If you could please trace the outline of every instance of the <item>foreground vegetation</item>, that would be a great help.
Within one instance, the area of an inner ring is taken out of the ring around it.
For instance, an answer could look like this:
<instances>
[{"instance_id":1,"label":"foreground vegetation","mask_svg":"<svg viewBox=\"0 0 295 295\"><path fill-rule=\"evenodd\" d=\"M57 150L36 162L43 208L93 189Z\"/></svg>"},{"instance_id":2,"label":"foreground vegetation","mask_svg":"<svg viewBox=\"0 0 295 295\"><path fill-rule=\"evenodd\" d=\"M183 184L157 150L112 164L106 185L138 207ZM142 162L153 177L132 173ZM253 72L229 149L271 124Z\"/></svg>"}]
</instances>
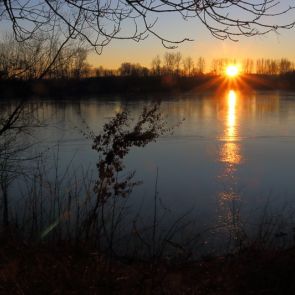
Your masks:
<instances>
[{"instance_id":1,"label":"foreground vegetation","mask_svg":"<svg viewBox=\"0 0 295 295\"><path fill-rule=\"evenodd\" d=\"M210 294L214 295L231 294L293 294L295 290L294 280L295 248L279 251L262 249L253 247L236 254L217 257L207 257L197 261L187 261L183 260L175 261L164 260L156 262L130 259L116 259L110 260L95 249L82 245L75 247L64 244L52 247L44 245L34 246L10 241L1 244L0 253L1 260L0 275L0 294L140 294Z\"/></svg>"}]
</instances>

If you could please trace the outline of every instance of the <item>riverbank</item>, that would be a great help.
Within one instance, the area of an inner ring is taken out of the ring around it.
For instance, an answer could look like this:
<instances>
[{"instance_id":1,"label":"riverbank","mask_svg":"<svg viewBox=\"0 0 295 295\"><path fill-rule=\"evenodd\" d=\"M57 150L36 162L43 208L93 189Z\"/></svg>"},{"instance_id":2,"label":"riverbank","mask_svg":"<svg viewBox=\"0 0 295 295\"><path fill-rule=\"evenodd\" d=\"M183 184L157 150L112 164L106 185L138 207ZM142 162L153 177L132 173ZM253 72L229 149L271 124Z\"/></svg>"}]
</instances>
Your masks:
<instances>
[{"instance_id":1,"label":"riverbank","mask_svg":"<svg viewBox=\"0 0 295 295\"><path fill-rule=\"evenodd\" d=\"M295 249L279 250L265 249L253 246L237 253L219 257L205 257L197 261L188 261L180 257L151 261L119 257L110 257L98 252L96 248L91 248L84 245L74 246L64 243L55 246L43 245L29 245L15 241L0 244L0 294L7 294L156 294L204 294L208 295L254 294L295 294L295 273L294 269L295 261Z\"/></svg>"},{"instance_id":2,"label":"riverbank","mask_svg":"<svg viewBox=\"0 0 295 295\"><path fill-rule=\"evenodd\" d=\"M0 80L0 88L1 90L0 97L6 98L13 97L29 97L33 96L58 98L63 97L78 97L103 94L142 94L167 92L176 93L187 91L195 91L200 92L209 91L227 88L236 88L242 90L295 90L295 73L291 72L283 75L245 75L235 79L230 79L219 76L203 75L192 77L166 76L155 76L139 77L127 76L125 77L117 76L90 78L77 80L73 79L67 79L21 80Z\"/></svg>"}]
</instances>

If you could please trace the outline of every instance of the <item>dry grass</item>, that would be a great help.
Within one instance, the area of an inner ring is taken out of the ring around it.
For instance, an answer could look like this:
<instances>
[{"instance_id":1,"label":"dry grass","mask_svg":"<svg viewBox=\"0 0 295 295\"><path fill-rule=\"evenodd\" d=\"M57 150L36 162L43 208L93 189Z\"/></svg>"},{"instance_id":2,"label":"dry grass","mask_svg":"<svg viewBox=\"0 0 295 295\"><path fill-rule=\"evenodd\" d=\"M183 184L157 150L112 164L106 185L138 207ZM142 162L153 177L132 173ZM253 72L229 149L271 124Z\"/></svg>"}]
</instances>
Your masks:
<instances>
[{"instance_id":1,"label":"dry grass","mask_svg":"<svg viewBox=\"0 0 295 295\"><path fill-rule=\"evenodd\" d=\"M0 294L7 294L207 294L295 294L295 249L291 249L279 251L263 251L256 248L248 249L239 254L220 257L205 258L198 261L174 264L166 260L157 262L134 260L119 258L108 259L102 254L84 245L74 247L64 243L51 247L47 245L31 246L14 242L3 244L0 249Z\"/></svg>"}]
</instances>

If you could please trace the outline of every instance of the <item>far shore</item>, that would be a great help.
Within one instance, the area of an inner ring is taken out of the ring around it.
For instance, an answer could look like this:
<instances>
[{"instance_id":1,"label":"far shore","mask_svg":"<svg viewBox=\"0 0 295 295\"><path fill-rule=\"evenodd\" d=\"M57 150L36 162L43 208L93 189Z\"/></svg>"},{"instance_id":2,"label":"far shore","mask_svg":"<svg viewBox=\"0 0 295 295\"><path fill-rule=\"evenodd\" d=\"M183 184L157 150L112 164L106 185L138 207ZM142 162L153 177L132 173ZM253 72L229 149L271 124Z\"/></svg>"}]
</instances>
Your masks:
<instances>
[{"instance_id":1,"label":"far shore","mask_svg":"<svg viewBox=\"0 0 295 295\"><path fill-rule=\"evenodd\" d=\"M249 90L272 90L291 91L295 90L295 71L281 75L262 75L254 74L244 75L234 79L226 78L222 76L210 75L202 75L190 77L176 76L110 76L76 79L48 79L38 80L4 79L0 80L0 98L6 98L47 97L57 98L64 97L80 97L92 95L109 94L122 94L133 95L159 93L182 93L188 91L204 92L228 89Z\"/></svg>"}]
</instances>

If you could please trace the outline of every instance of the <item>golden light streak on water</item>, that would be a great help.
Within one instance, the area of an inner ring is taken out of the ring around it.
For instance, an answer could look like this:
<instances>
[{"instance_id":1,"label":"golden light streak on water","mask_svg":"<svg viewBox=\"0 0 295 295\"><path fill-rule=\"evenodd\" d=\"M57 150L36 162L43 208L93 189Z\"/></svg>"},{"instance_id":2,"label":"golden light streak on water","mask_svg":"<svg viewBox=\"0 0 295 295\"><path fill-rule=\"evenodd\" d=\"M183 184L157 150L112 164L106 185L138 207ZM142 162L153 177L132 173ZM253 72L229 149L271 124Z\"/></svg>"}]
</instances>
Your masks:
<instances>
[{"instance_id":1,"label":"golden light streak on water","mask_svg":"<svg viewBox=\"0 0 295 295\"><path fill-rule=\"evenodd\" d=\"M241 163L242 159L239 143L237 141L238 137L237 118L237 104L238 98L237 94L234 90L230 90L226 98L226 113L224 134L222 138L225 142L222 146L220 152L220 161L225 163L232 164L237 164Z\"/></svg>"},{"instance_id":2,"label":"golden light streak on water","mask_svg":"<svg viewBox=\"0 0 295 295\"><path fill-rule=\"evenodd\" d=\"M235 136L236 126L236 103L237 97L235 91L231 90L228 95L228 100L227 98L228 104L227 123L227 137L232 138Z\"/></svg>"},{"instance_id":3,"label":"golden light streak on water","mask_svg":"<svg viewBox=\"0 0 295 295\"><path fill-rule=\"evenodd\" d=\"M224 106L222 114L223 128L223 133L220 139L222 143L219 152L219 161L224 164L219 179L222 183L222 190L219 192L218 197L220 206L219 219L228 229L235 237L239 231L235 228L239 223L239 209L237 205L240 199L239 189L238 187L237 170L243 159L242 158L241 149L239 139L239 102L240 98L237 92L231 89L224 98Z\"/></svg>"}]
</instances>

